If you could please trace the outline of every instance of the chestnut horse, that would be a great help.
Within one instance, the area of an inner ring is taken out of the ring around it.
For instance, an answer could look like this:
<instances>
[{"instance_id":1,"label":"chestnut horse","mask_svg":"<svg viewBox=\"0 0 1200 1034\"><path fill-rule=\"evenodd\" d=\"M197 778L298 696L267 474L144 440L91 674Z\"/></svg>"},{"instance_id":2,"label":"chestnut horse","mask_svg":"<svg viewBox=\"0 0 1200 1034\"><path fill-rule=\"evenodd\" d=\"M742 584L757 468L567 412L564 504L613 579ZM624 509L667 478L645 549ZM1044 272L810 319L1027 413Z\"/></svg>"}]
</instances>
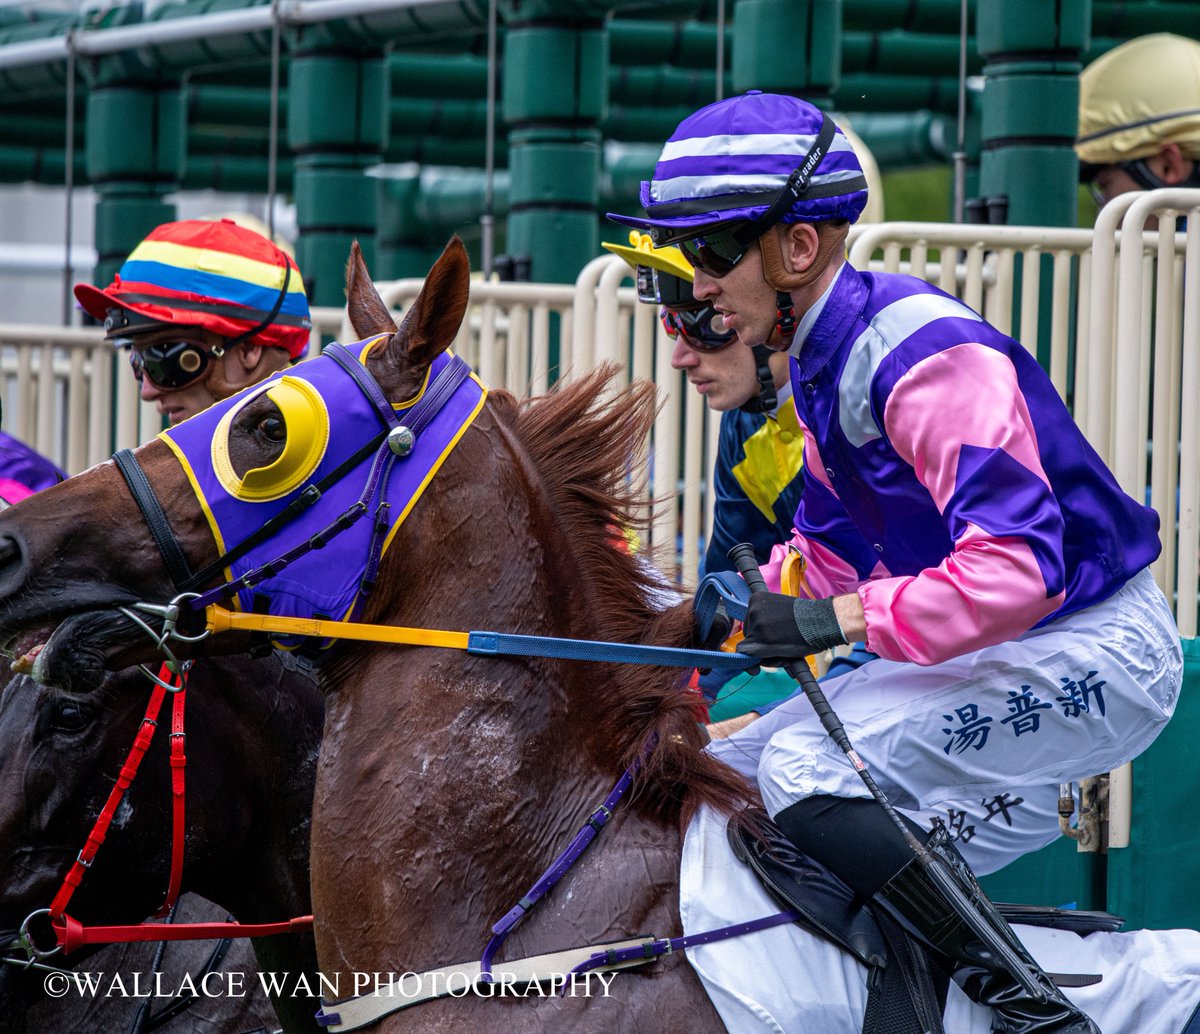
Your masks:
<instances>
[{"instance_id":1,"label":"chestnut horse","mask_svg":"<svg viewBox=\"0 0 1200 1034\"><path fill-rule=\"evenodd\" d=\"M185 714L185 851L181 887L220 904L221 913L208 906L203 921L221 921L228 912L244 923L278 921L311 912L308 878L309 826L323 703L319 690L308 675L285 669L278 659L210 658L192 668ZM112 674L87 696L72 695L17 674L0 694L0 902L0 941L7 945L26 916L49 905L90 831L127 757L145 711L151 685L139 672ZM167 698L158 717L158 729L94 861L68 905L67 913L87 925L136 923L163 904L172 860L172 775L168 757L172 701ZM104 997L84 1002L76 994L55 1002L44 1021L33 1015L31 1030L68 1030L75 1014L88 1017L89 1029L128 1030L116 1017L139 1003ZM311 936L287 934L254 942L263 971L315 972L316 962ZM153 944L86 958L87 951L46 961L108 974L140 972L148 981ZM23 1016L13 997L43 1000L41 973L4 965L2 977L6 1008L0 1030L24 1030ZM245 1001L215 998L198 1002L182 1015L230 1030L246 1029ZM276 1009L289 1032L315 1031L315 1002L282 995ZM164 958L179 979L184 958L197 970L213 950L212 942L171 945ZM248 972L248 992L258 989L249 948L241 941L223 969ZM49 931L34 924L39 944L49 941ZM186 910L198 922L196 903ZM155 999L155 1012L169 1003Z\"/></svg>"},{"instance_id":2,"label":"chestnut horse","mask_svg":"<svg viewBox=\"0 0 1200 1034\"><path fill-rule=\"evenodd\" d=\"M89 672L156 656L127 614L140 604L177 600L161 631L196 635L198 609L232 596L251 623L291 613L310 635L328 636L321 615L347 615L353 622L444 630L485 629L547 637L683 646L691 636L691 608L658 609L663 588L648 567L615 545L616 530L640 524L634 460L653 422L655 395L646 383L613 395L604 369L526 405L465 379L460 361L442 356L465 315L469 273L465 250L455 239L435 266L397 331L354 249L348 279L351 319L372 340L327 352L185 422L134 453L157 503L105 463L0 515L0 638L18 653L40 648L33 670L41 681L82 692ZM679 676L664 668L458 652L452 635L420 648L362 644L346 628L322 669L327 708L313 816L312 883L320 971L340 1000L360 990L355 977L426 972L480 958L491 925L511 909L588 821L622 772L636 770L634 785L602 834L511 934L497 963L586 944L682 932L680 857L696 858L695 829L707 830L708 868L727 879L724 895L697 895L688 866L686 913L727 911L733 923L763 916L770 902L728 853L720 817L755 797L749 784L709 754ZM383 1018L375 1029L390 1031L722 1031L802 1029L852 1033L862 1026L867 972L850 956L790 924L766 930L731 985L713 944L691 954L694 970L678 952L613 978L612 994L443 997ZM1049 930L1041 960L1077 956L1098 969L1107 950L1133 976L1078 990L1107 1033L1181 1029L1200 989L1200 933L1159 941L1081 939ZM199 600L183 596L163 557L175 553L207 572ZM987 1031L991 1016L951 991L947 1029ZM766 974L782 1020L740 1005L741 990ZM198 652L220 648L216 636L190 643ZM429 415L455 412L449 427ZM720 995L720 1016L705 988Z\"/></svg>"},{"instance_id":3,"label":"chestnut horse","mask_svg":"<svg viewBox=\"0 0 1200 1034\"><path fill-rule=\"evenodd\" d=\"M418 971L478 957L485 932L552 860L634 758L644 758L633 803L617 811L600 847L589 852L505 946L508 957L645 933L680 934L677 898L681 813L705 801L725 810L753 794L737 775L703 752L703 736L676 673L660 668L553 660L480 658L438 649L387 649L355 645L325 666L326 716L313 819L312 886L321 973L348 992L353 973ZM525 408L504 392L492 392L389 545L363 620L454 629L482 628L682 646L690 639L690 614L656 610L654 576L613 544L615 527L637 525L641 515L626 471L652 425L656 394L648 383L603 402L604 375L595 375ZM102 464L0 516L0 622L17 653L45 641L38 662L41 680L81 689L81 672L152 658L143 636L111 608L176 595L128 489L112 464ZM386 1022L412 1029L722 1030L721 1022L684 958L673 956L624 976L620 995L527 1000L462 997L431 1002ZM349 274L352 320L361 334L389 332L365 365L397 404L418 394L434 359L452 342L466 310L469 269L464 247L455 240L435 267L398 333L356 253ZM162 439L134 453L166 509L169 526L195 569L218 556L212 532L181 465ZM269 398L261 394L239 412L230 444L233 466L241 472L267 467L284 453L286 423ZM85 531L69 517L82 503L88 515Z\"/></svg>"}]
</instances>

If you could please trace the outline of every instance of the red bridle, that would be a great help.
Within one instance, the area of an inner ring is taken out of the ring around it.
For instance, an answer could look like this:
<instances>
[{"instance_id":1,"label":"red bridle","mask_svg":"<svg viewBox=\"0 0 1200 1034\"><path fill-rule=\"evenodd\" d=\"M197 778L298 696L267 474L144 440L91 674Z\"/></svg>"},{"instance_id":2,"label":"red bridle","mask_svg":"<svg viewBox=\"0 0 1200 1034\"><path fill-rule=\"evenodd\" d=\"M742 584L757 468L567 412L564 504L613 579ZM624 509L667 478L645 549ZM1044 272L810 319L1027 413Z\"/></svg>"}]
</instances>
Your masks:
<instances>
[{"instance_id":1,"label":"red bridle","mask_svg":"<svg viewBox=\"0 0 1200 1034\"><path fill-rule=\"evenodd\" d=\"M170 684L173 688L170 758L172 773L172 853L168 887L163 904L151 918L166 917L177 901L181 886L185 839L185 736L186 674L175 674L164 662L130 750L106 802L49 908L35 913L23 923L22 934L28 950L40 957L51 956L61 949L65 955L86 944L263 936L312 929L312 915L275 923L251 924L221 922L165 925L148 921L139 924L85 927L66 913L66 908L105 839L117 809L134 778L155 734L158 716ZM31 918L47 913L58 945L51 950L35 949L27 927Z\"/></svg>"},{"instance_id":2,"label":"red bridle","mask_svg":"<svg viewBox=\"0 0 1200 1034\"><path fill-rule=\"evenodd\" d=\"M61 944L66 921L65 910L104 841L117 809L134 778L154 736L158 717L167 689L156 683L129 753L105 804L75 861L66 875L49 908L49 917ZM178 688L173 693L170 757L172 772L172 849L169 882L164 902L152 918L165 916L178 899L182 875L185 827L185 738L186 675L173 673L165 662L160 669L159 680Z\"/></svg>"}]
</instances>

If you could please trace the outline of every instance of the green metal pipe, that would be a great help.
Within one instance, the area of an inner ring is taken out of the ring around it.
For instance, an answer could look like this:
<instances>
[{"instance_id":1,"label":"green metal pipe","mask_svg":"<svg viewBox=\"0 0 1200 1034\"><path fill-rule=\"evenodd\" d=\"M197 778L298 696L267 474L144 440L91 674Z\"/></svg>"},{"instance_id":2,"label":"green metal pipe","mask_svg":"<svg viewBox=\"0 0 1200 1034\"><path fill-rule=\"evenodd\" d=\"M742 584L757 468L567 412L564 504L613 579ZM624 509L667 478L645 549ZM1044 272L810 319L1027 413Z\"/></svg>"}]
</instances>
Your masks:
<instances>
[{"instance_id":1,"label":"green metal pipe","mask_svg":"<svg viewBox=\"0 0 1200 1034\"><path fill-rule=\"evenodd\" d=\"M1105 49L1136 36L1158 32L1171 32L1195 38L1200 30L1200 3L1177 0L1140 0L1135 5L1123 0L1092 0L1091 30L1093 34L1113 38ZM1088 61L1100 54L1089 51Z\"/></svg>"},{"instance_id":2,"label":"green metal pipe","mask_svg":"<svg viewBox=\"0 0 1200 1034\"><path fill-rule=\"evenodd\" d=\"M304 271L310 300L317 305L339 305L344 298L344 262L353 241L358 239L369 266L374 262L376 209L375 186L364 174L364 169L380 163L389 131L387 69L382 54L368 56L339 51L292 58L289 78L290 102L287 113L287 143L295 156L294 191L298 229L297 262Z\"/></svg>"},{"instance_id":3,"label":"green metal pipe","mask_svg":"<svg viewBox=\"0 0 1200 1034\"><path fill-rule=\"evenodd\" d=\"M483 138L462 140L393 133L384 154L384 160L390 163L413 162L423 165L448 166L476 169L481 169L485 162L485 148ZM502 137L497 139L495 154L497 165L504 165L508 162L509 147L507 141Z\"/></svg>"},{"instance_id":4,"label":"green metal pipe","mask_svg":"<svg viewBox=\"0 0 1200 1034\"><path fill-rule=\"evenodd\" d=\"M501 109L508 128L511 209L507 225L509 249L515 254L530 256L533 281L570 282L599 249L596 219L601 148L600 124L607 104L608 35L602 26L562 23L532 24L508 30Z\"/></svg>"},{"instance_id":5,"label":"green metal pipe","mask_svg":"<svg viewBox=\"0 0 1200 1034\"><path fill-rule=\"evenodd\" d=\"M614 17L609 24L609 43L612 63L619 65L654 65L661 64L686 67L714 67L718 31L715 25L696 22L654 22ZM726 48L732 45L733 33L731 24L727 27Z\"/></svg>"},{"instance_id":6,"label":"green metal pipe","mask_svg":"<svg viewBox=\"0 0 1200 1034\"><path fill-rule=\"evenodd\" d=\"M959 69L959 41L957 35L917 33L895 29L881 32L845 32L842 36L842 50L841 71L843 75L857 73L880 73L893 75L957 77ZM979 75L984 64L975 47L975 39L968 38L968 75Z\"/></svg>"},{"instance_id":7,"label":"green metal pipe","mask_svg":"<svg viewBox=\"0 0 1200 1034\"><path fill-rule=\"evenodd\" d=\"M978 0L980 51L988 61L982 109L981 189L987 196L1002 195L1008 197L1008 222L1021 225L1070 226L1077 222L1077 164L1072 146L1077 126L1079 57L1088 40L1087 4L1080 2L1048 6L1037 0Z\"/></svg>"},{"instance_id":8,"label":"green metal pipe","mask_svg":"<svg viewBox=\"0 0 1200 1034\"><path fill-rule=\"evenodd\" d=\"M926 110L908 113L885 113L873 112L851 113L847 117L854 131L869 148L882 172L925 165L947 163L952 159L955 142L955 118Z\"/></svg>"},{"instance_id":9,"label":"green metal pipe","mask_svg":"<svg viewBox=\"0 0 1200 1034\"><path fill-rule=\"evenodd\" d=\"M65 152L61 146L24 146L0 144L0 182L9 183L29 182L60 187L65 181ZM88 185L86 159L81 150L76 150L74 158L74 180L77 185Z\"/></svg>"},{"instance_id":10,"label":"green metal pipe","mask_svg":"<svg viewBox=\"0 0 1200 1034\"><path fill-rule=\"evenodd\" d=\"M962 0L842 0L843 30L874 30L881 26L895 27L908 31L958 35L960 27ZM977 0L968 0L969 31L973 31Z\"/></svg>"},{"instance_id":11,"label":"green metal pipe","mask_svg":"<svg viewBox=\"0 0 1200 1034\"><path fill-rule=\"evenodd\" d=\"M487 58L468 53L416 52L394 52L387 58L392 96L400 95L463 99L477 99L487 96Z\"/></svg>"},{"instance_id":12,"label":"green metal pipe","mask_svg":"<svg viewBox=\"0 0 1200 1034\"><path fill-rule=\"evenodd\" d=\"M65 119L61 110L57 117L33 116L23 116L10 110L0 111L0 141L20 141L21 147L54 148L63 149L66 126ZM84 135L82 119L78 119L73 136L76 150L81 152L84 144Z\"/></svg>"},{"instance_id":13,"label":"green metal pipe","mask_svg":"<svg viewBox=\"0 0 1200 1034\"><path fill-rule=\"evenodd\" d=\"M268 188L268 170L265 158L226 154L203 154L189 153L181 180L181 189L206 190L235 193L266 193ZM290 193L294 185L294 161L290 158L281 158L276 168L276 184L278 191Z\"/></svg>"},{"instance_id":14,"label":"green metal pipe","mask_svg":"<svg viewBox=\"0 0 1200 1034\"><path fill-rule=\"evenodd\" d=\"M839 78L841 61L841 0L809 0L801 5L788 0L740 0L734 27L734 46L731 60L735 92L750 89L798 94L824 107ZM779 43L782 38L788 41L787 59L781 59Z\"/></svg>"},{"instance_id":15,"label":"green metal pipe","mask_svg":"<svg viewBox=\"0 0 1200 1034\"><path fill-rule=\"evenodd\" d=\"M832 93L832 106L838 110L889 112L911 112L921 110L929 110L945 114L956 114L958 101L958 84L956 78L949 78L864 74L844 75Z\"/></svg>"}]
</instances>

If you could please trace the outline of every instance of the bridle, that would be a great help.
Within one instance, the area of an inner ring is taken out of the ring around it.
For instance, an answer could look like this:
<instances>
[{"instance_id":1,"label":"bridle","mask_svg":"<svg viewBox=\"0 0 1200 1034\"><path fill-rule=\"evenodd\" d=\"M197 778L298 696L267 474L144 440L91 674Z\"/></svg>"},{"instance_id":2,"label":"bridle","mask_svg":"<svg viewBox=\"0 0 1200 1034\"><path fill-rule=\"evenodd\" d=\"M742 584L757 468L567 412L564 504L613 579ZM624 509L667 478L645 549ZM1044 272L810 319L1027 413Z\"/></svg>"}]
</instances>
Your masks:
<instances>
[{"instance_id":1,"label":"bridle","mask_svg":"<svg viewBox=\"0 0 1200 1034\"><path fill-rule=\"evenodd\" d=\"M186 736L184 726L186 699L186 667L171 672L165 664L158 678L126 759L109 794L80 850L48 907L35 910L22 922L16 939L11 946L25 953L27 960L5 959L19 965L52 957L62 951L68 904L85 877L106 837L113 819L142 762L157 729L158 717L169 687L172 693L170 764L172 772L172 849L167 891L162 904L150 919L165 918L174 908L180 892L184 854L185 806ZM38 946L31 926L41 916L48 917L58 943L49 948Z\"/></svg>"}]
</instances>

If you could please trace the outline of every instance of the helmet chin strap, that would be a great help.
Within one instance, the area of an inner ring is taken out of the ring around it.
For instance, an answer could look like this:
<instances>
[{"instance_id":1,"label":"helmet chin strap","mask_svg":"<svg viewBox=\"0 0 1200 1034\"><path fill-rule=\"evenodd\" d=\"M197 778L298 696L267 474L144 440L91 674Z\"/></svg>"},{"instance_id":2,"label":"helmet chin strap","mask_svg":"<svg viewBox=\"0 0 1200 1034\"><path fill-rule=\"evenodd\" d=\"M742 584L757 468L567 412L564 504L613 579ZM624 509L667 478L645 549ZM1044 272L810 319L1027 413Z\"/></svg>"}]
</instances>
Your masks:
<instances>
[{"instance_id":1,"label":"helmet chin strap","mask_svg":"<svg viewBox=\"0 0 1200 1034\"><path fill-rule=\"evenodd\" d=\"M785 347L789 346L796 333L797 325L791 293L796 290L810 286L822 276L837 251L843 248L849 229L849 222L838 225L827 223L814 224L818 237L818 245L812 261L803 271L790 271L785 267L782 246L776 226L769 229L759 240L764 278L768 284L776 290L776 331Z\"/></svg>"},{"instance_id":2,"label":"helmet chin strap","mask_svg":"<svg viewBox=\"0 0 1200 1034\"><path fill-rule=\"evenodd\" d=\"M752 352L756 365L757 393L738 408L748 413L773 413L778 405L778 398L774 382L774 376L769 363L770 358L775 352L765 344L752 345Z\"/></svg>"},{"instance_id":3,"label":"helmet chin strap","mask_svg":"<svg viewBox=\"0 0 1200 1034\"><path fill-rule=\"evenodd\" d=\"M798 326L792 296L793 291L807 287L818 281L829 265L837 251L843 248L849 229L849 222L841 224L823 223L814 224L818 235L818 247L811 263L802 271L788 271L784 265L782 246L776 227L771 228L759 238L764 279L776 292L776 322L771 338L777 338L783 349L790 347ZM773 413L779 402L769 361L774 351L765 342L752 346L759 389L758 394L738 408L749 413Z\"/></svg>"}]
</instances>

